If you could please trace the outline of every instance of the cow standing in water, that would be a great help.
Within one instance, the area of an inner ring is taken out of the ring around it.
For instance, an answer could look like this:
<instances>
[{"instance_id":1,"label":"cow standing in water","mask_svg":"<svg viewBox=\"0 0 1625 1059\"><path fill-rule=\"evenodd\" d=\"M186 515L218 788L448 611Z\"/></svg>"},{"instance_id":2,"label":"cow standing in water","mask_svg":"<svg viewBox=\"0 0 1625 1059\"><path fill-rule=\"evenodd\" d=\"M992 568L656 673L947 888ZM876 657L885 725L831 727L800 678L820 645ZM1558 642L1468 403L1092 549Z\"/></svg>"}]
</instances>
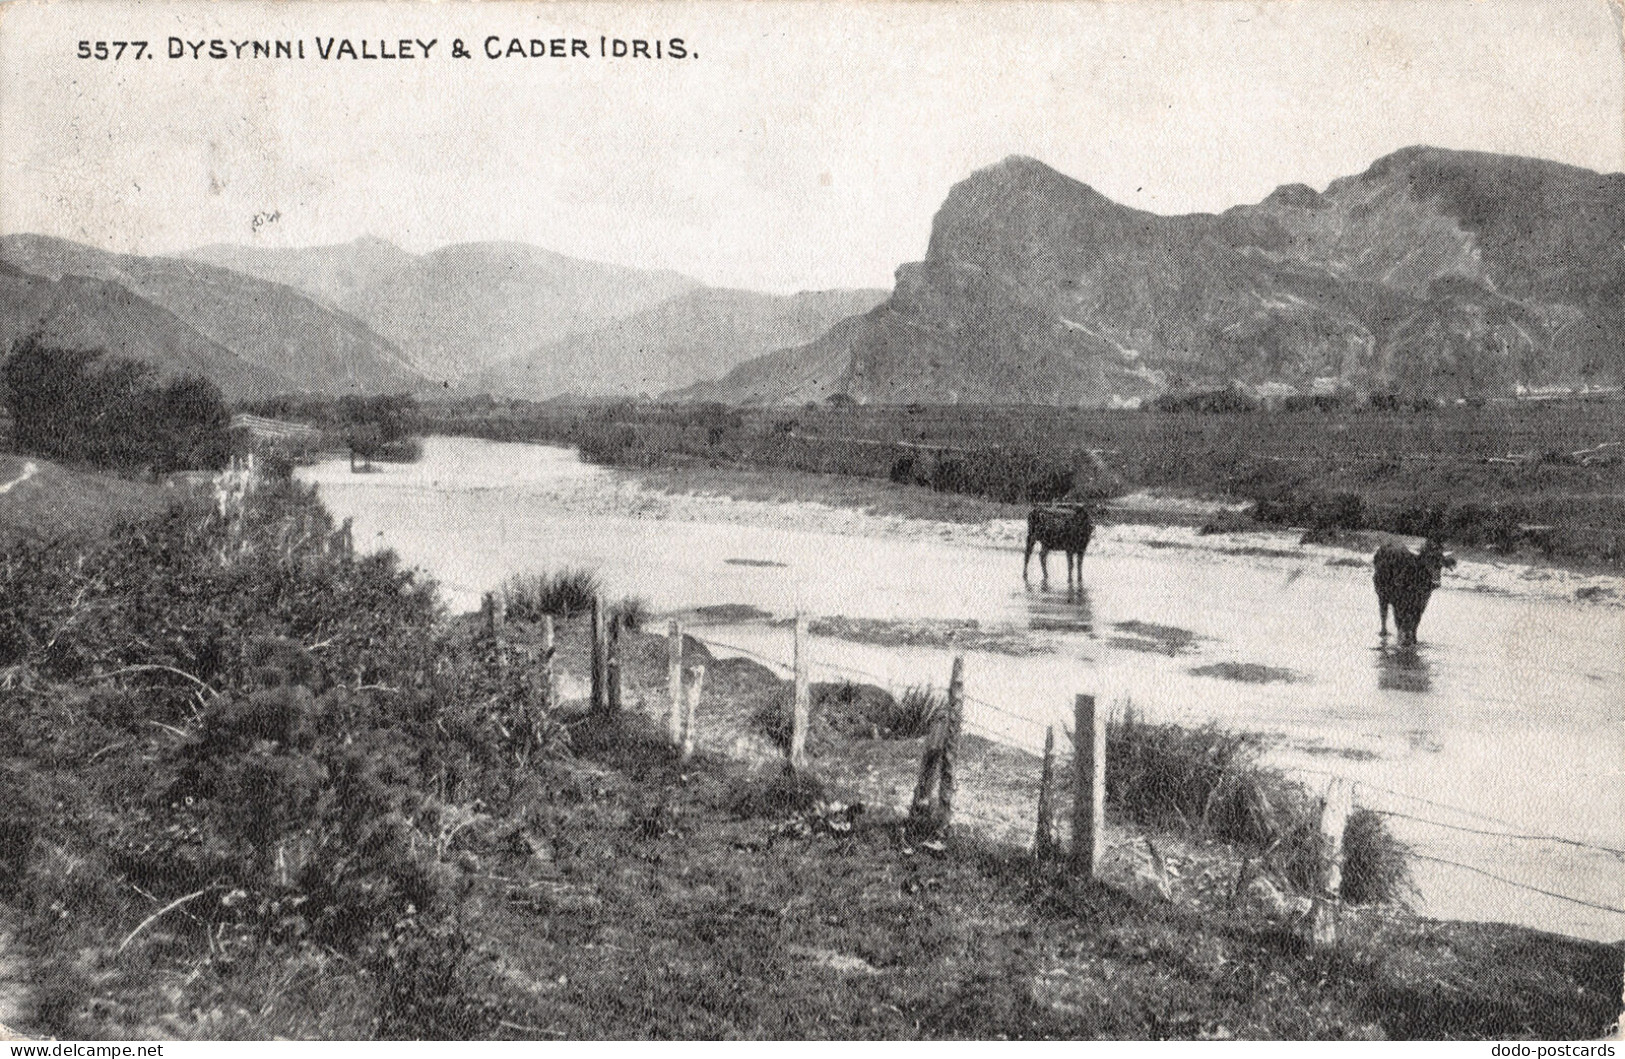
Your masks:
<instances>
[{"instance_id":1,"label":"cow standing in water","mask_svg":"<svg viewBox=\"0 0 1625 1059\"><path fill-rule=\"evenodd\" d=\"M1417 629L1432 592L1441 584L1443 568L1456 566L1456 559L1445 552L1439 541L1429 537L1418 554L1396 545L1384 545L1374 554L1374 585L1378 599L1382 638L1388 637L1387 612L1392 606L1400 646L1411 646L1417 643Z\"/></svg>"},{"instance_id":2,"label":"cow standing in water","mask_svg":"<svg viewBox=\"0 0 1625 1059\"><path fill-rule=\"evenodd\" d=\"M1083 508L1034 507L1030 512L1023 567L1023 581L1027 582L1029 564L1035 545L1039 548L1040 563L1044 584L1048 585L1047 566L1047 552L1053 548L1066 551L1068 569L1068 589L1072 587L1075 560L1078 586L1082 586L1082 558L1092 536L1094 526L1089 513Z\"/></svg>"}]
</instances>

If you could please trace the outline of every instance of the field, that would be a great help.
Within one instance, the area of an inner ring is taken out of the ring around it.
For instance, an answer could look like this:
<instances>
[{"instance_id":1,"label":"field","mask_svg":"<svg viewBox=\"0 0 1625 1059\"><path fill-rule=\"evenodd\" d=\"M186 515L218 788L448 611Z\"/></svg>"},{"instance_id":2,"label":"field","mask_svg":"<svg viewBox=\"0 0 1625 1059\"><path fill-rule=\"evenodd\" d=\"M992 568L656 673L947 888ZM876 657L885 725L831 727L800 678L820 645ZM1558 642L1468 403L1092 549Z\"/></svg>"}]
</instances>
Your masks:
<instances>
[{"instance_id":1,"label":"field","mask_svg":"<svg viewBox=\"0 0 1625 1059\"><path fill-rule=\"evenodd\" d=\"M1600 447L1625 440L1625 401L1489 403L1407 411L1356 409L1217 413L1045 408L822 406L798 409L727 409L720 406L619 406L604 408L487 403L428 406L422 411L424 432L576 444L588 459L624 466L663 466L710 462L874 478L1010 503L1108 497L1143 489L1252 501L1257 519L1322 532L1367 529L1444 537L1449 543L1617 567L1625 563L1625 451Z\"/></svg>"},{"instance_id":2,"label":"field","mask_svg":"<svg viewBox=\"0 0 1625 1059\"><path fill-rule=\"evenodd\" d=\"M120 521L160 511L175 493L161 485L134 480L104 471L67 467L42 458L25 457L0 447L0 487L17 482L0 496L0 550L20 540L52 540L67 537L94 536L107 531ZM30 462L36 469L32 475L19 481Z\"/></svg>"}]
</instances>

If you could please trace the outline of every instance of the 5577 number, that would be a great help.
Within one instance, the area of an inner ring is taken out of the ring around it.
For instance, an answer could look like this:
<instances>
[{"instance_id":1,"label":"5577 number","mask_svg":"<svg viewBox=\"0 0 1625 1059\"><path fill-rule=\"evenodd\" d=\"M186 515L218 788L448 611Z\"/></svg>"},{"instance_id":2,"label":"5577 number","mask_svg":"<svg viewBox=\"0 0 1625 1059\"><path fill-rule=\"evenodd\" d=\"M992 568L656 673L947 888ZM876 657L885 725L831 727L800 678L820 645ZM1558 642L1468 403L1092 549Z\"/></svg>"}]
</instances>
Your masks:
<instances>
[{"instance_id":1,"label":"5577 number","mask_svg":"<svg viewBox=\"0 0 1625 1059\"><path fill-rule=\"evenodd\" d=\"M82 59L117 60L124 58L127 50L132 51L131 58L139 59L144 57L148 45L146 41L90 41L80 40L78 44L78 57Z\"/></svg>"}]
</instances>

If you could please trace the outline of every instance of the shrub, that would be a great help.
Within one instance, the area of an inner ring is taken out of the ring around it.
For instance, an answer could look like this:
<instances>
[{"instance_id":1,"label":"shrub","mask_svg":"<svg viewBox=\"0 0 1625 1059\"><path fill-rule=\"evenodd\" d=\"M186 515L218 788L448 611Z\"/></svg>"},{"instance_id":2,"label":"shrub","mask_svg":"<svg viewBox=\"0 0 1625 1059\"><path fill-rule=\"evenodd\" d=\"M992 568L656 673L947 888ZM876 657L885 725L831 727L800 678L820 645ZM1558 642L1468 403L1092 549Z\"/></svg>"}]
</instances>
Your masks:
<instances>
[{"instance_id":1,"label":"shrub","mask_svg":"<svg viewBox=\"0 0 1625 1059\"><path fill-rule=\"evenodd\" d=\"M2 369L4 402L12 412L14 440L21 447L57 458L121 468L149 466L158 471L221 467L230 456L229 412L216 386L204 379L192 376L158 383L150 364L107 356L100 350L62 348L48 345L40 335L31 335L16 342Z\"/></svg>"},{"instance_id":2,"label":"shrub","mask_svg":"<svg viewBox=\"0 0 1625 1059\"><path fill-rule=\"evenodd\" d=\"M627 630L640 631L652 616L647 602L640 596L626 596L610 607L609 617L613 620L619 620Z\"/></svg>"},{"instance_id":3,"label":"shrub","mask_svg":"<svg viewBox=\"0 0 1625 1059\"><path fill-rule=\"evenodd\" d=\"M571 568L547 574L516 575L505 582L500 590L506 604L508 617L513 620L536 621L546 615L563 618L590 612L594 598L602 592L600 582L592 571L579 568Z\"/></svg>"},{"instance_id":4,"label":"shrub","mask_svg":"<svg viewBox=\"0 0 1625 1059\"><path fill-rule=\"evenodd\" d=\"M1349 817L1343 837L1342 897L1355 904L1401 902L1415 893L1410 871L1410 849L1386 827L1380 815L1370 810L1356 809Z\"/></svg>"},{"instance_id":5,"label":"shrub","mask_svg":"<svg viewBox=\"0 0 1625 1059\"><path fill-rule=\"evenodd\" d=\"M1142 722L1113 724L1108 731L1106 789L1108 802L1139 823L1179 825L1265 850L1272 870L1301 890L1313 889L1322 855L1318 798L1302 785L1276 771L1256 764L1261 741L1256 735L1227 731L1212 725L1196 728ZM1409 889L1408 848L1391 835L1379 815L1359 809L1349 816L1344 835L1344 896L1355 903L1398 900Z\"/></svg>"},{"instance_id":6,"label":"shrub","mask_svg":"<svg viewBox=\"0 0 1625 1059\"><path fill-rule=\"evenodd\" d=\"M895 708L883 729L893 738L911 738L926 735L939 712L947 708L947 700L945 695L928 686L913 685L907 688L895 701Z\"/></svg>"}]
</instances>

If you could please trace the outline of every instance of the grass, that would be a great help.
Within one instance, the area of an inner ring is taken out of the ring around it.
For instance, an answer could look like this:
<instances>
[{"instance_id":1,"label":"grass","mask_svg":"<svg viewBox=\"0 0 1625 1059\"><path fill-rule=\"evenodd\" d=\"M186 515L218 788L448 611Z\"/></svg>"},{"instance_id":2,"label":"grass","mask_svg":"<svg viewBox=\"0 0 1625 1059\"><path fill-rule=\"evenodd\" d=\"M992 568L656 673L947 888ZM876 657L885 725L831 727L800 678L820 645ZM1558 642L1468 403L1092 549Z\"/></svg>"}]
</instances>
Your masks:
<instances>
[{"instance_id":1,"label":"grass","mask_svg":"<svg viewBox=\"0 0 1625 1059\"><path fill-rule=\"evenodd\" d=\"M1303 892L1313 892L1321 856L1319 800L1301 784L1256 762L1262 741L1255 735L1228 731L1212 725L1195 728L1127 721L1110 725L1107 740L1107 801L1132 820L1149 825L1175 825L1261 850L1275 873ZM1344 898L1357 904L1399 901L1411 892L1408 850L1375 813L1359 809L1348 818L1344 835Z\"/></svg>"},{"instance_id":2,"label":"grass","mask_svg":"<svg viewBox=\"0 0 1625 1059\"><path fill-rule=\"evenodd\" d=\"M595 599L602 596L602 583L595 572L582 568L569 568L553 572L516 575L509 578L499 589L509 620L535 622L546 616L563 619L590 613ZM608 605L606 620L619 620L625 629L640 630L652 616L647 602L639 596L628 596Z\"/></svg>"},{"instance_id":3,"label":"grass","mask_svg":"<svg viewBox=\"0 0 1625 1059\"><path fill-rule=\"evenodd\" d=\"M39 467L36 475L0 495L0 546L25 541L96 538L105 534L122 521L157 513L185 486L184 479L174 488L109 472L68 466L47 459L8 452L0 447L0 485L15 480L29 461Z\"/></svg>"},{"instance_id":4,"label":"grass","mask_svg":"<svg viewBox=\"0 0 1625 1059\"><path fill-rule=\"evenodd\" d=\"M508 618L519 621L538 621L545 616L564 618L591 612L593 601L601 594L601 584L596 574L589 570L578 568L570 568L554 572L512 576L500 588L506 605Z\"/></svg>"},{"instance_id":5,"label":"grass","mask_svg":"<svg viewBox=\"0 0 1625 1059\"><path fill-rule=\"evenodd\" d=\"M626 467L742 466L894 483L892 493L976 497L985 504L1026 502L1055 496L1100 497L1138 489L1172 489L1255 502L1259 518L1316 531L1371 529L1410 534L1442 532L1452 543L1619 566L1625 555L1625 461L1583 467L1568 454L1625 437L1625 401L1573 400L1452 407L1419 411L1352 409L1219 413L954 406L728 410L656 405L564 409L513 403L487 407L449 403L425 408L425 431L578 445L589 459Z\"/></svg>"},{"instance_id":6,"label":"grass","mask_svg":"<svg viewBox=\"0 0 1625 1059\"><path fill-rule=\"evenodd\" d=\"M667 658L664 638L630 630L622 637L629 710L607 718L551 702L538 739L525 658L539 632L517 621L493 635L475 618L447 619L428 590L387 558L355 557L307 493L261 493L243 540L185 509L129 527L81 561L46 547L18 551L0 596L7 655L0 769L15 789L0 806L0 878L35 992L21 1030L75 1039L440 1038L1133 1038L1594 1037L1617 1015L1620 950L1516 928L1417 921L1393 909L1346 909L1336 951L1306 953L1281 926L1240 909L1156 901L1038 869L1027 852L956 825L943 846L915 844L886 804L859 805L839 776L842 764L907 782L917 743L869 739L868 717L925 717L937 695L919 688L908 710L866 685L821 685L811 769L795 776L749 753L752 710L785 686L761 667L712 659L695 640L684 646L708 666L699 755L680 764L657 726ZM1261 839L1293 825L1244 737L1138 726L1113 740L1133 750L1124 794L1146 816ZM989 789L1011 754L965 739L961 794ZM557 627L559 669L580 678L590 633L578 615ZM66 620L92 606L96 622Z\"/></svg>"}]
</instances>

